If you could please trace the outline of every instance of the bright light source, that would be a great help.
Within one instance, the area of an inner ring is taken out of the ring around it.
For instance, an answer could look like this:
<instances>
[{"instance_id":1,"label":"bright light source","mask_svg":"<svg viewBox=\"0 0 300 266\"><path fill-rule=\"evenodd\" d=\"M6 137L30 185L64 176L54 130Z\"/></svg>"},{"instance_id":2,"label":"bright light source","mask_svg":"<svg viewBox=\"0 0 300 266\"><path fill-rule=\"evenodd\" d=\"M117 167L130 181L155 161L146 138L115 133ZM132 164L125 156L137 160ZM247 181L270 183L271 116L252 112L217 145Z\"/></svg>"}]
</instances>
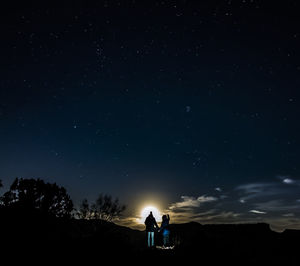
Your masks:
<instances>
[{"instance_id":1,"label":"bright light source","mask_svg":"<svg viewBox=\"0 0 300 266\"><path fill-rule=\"evenodd\" d=\"M152 210L152 213L158 223L159 222L161 221L161 214L160 212L156 207L152 206L146 206L146 207L142 209L141 214L141 216L140 223L144 223L145 220Z\"/></svg>"}]
</instances>

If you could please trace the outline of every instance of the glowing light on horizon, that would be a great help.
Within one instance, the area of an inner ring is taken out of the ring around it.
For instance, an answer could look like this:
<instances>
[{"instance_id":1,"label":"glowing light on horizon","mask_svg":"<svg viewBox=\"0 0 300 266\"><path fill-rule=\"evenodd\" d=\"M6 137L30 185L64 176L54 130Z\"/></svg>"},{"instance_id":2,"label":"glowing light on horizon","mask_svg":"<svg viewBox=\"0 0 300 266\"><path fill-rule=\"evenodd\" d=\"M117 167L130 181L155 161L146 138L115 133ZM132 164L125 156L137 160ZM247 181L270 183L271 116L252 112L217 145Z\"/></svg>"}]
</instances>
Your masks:
<instances>
[{"instance_id":1,"label":"glowing light on horizon","mask_svg":"<svg viewBox=\"0 0 300 266\"><path fill-rule=\"evenodd\" d=\"M159 210L154 206L147 206L142 209L141 214L140 223L142 223L143 224L145 220L152 210L152 213L158 223L159 222L161 221L161 214Z\"/></svg>"}]
</instances>

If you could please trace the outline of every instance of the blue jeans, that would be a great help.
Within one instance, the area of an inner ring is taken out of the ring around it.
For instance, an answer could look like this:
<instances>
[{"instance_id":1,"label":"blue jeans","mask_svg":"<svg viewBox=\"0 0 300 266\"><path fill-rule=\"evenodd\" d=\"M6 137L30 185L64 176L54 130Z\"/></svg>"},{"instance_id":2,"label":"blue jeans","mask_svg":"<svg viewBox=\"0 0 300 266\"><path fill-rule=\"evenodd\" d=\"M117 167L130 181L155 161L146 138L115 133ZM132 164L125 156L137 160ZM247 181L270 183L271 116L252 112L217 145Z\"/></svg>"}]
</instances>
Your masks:
<instances>
[{"instance_id":1,"label":"blue jeans","mask_svg":"<svg viewBox=\"0 0 300 266\"><path fill-rule=\"evenodd\" d=\"M164 230L163 235L163 244L164 246L168 246L169 244L169 239L170 231L168 230Z\"/></svg>"},{"instance_id":2,"label":"blue jeans","mask_svg":"<svg viewBox=\"0 0 300 266\"><path fill-rule=\"evenodd\" d=\"M154 246L154 232L147 232L148 238L148 247Z\"/></svg>"}]
</instances>

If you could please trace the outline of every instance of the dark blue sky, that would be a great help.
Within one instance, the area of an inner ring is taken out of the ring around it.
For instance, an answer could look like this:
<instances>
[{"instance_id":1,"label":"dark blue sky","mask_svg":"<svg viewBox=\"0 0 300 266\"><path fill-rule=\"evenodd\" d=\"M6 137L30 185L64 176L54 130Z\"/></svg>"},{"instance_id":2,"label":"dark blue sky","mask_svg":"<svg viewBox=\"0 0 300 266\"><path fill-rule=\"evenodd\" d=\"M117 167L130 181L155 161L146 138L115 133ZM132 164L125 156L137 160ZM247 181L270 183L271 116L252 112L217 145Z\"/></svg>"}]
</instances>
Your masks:
<instances>
[{"instance_id":1,"label":"dark blue sky","mask_svg":"<svg viewBox=\"0 0 300 266\"><path fill-rule=\"evenodd\" d=\"M148 201L159 202L160 208L170 212L180 220L195 219L202 222L272 221L276 227L297 227L300 211L299 135L300 38L299 3L293 0L276 3L255 0L233 1L113 1L100 1L96 4L62 4L58 7L29 4L22 6L8 6L1 11L1 29L0 134L0 176L5 186L2 191L7 189L15 177L40 178L65 186L76 204L85 197L93 201L100 191L117 196L128 205L128 216L134 217L141 203Z\"/></svg>"}]
</instances>

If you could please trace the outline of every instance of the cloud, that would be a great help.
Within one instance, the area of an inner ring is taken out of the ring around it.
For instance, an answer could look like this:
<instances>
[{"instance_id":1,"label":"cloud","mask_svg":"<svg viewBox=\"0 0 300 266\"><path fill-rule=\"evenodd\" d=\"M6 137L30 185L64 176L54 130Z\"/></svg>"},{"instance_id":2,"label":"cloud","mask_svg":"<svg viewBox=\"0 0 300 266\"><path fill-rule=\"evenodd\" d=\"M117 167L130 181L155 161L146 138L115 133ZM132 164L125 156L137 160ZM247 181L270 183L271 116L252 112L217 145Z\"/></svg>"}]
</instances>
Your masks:
<instances>
[{"instance_id":1,"label":"cloud","mask_svg":"<svg viewBox=\"0 0 300 266\"><path fill-rule=\"evenodd\" d=\"M223 203L220 199L226 199L227 197L217 197L204 195L199 197L183 196L181 197L181 201L170 204L168 209L166 210L172 218L172 222L179 223L190 221L194 221L198 222L202 224L217 223L238 223L239 218L242 214L237 212L233 210L227 210L226 207L224 209Z\"/></svg>"},{"instance_id":2,"label":"cloud","mask_svg":"<svg viewBox=\"0 0 300 266\"><path fill-rule=\"evenodd\" d=\"M194 214L190 217L194 219L202 218L206 216L210 216L216 213L218 211L215 209L210 209L210 210L197 213Z\"/></svg>"},{"instance_id":3,"label":"cloud","mask_svg":"<svg viewBox=\"0 0 300 266\"><path fill-rule=\"evenodd\" d=\"M294 201L290 201L281 199L275 199L277 200L272 200L264 202L255 203L255 206L260 209L265 211L280 212L285 211L283 212L295 210L299 210L300 206L300 204Z\"/></svg>"},{"instance_id":4,"label":"cloud","mask_svg":"<svg viewBox=\"0 0 300 266\"><path fill-rule=\"evenodd\" d=\"M204 195L205 196L201 196L197 198L197 201L202 203L207 202L215 201L219 200L215 197L209 196L208 197Z\"/></svg>"},{"instance_id":5,"label":"cloud","mask_svg":"<svg viewBox=\"0 0 300 266\"><path fill-rule=\"evenodd\" d=\"M282 183L287 185L298 184L296 183L300 184L299 181L297 181L293 179L288 176L284 176L280 175L278 176L277 176L281 181Z\"/></svg>"},{"instance_id":6,"label":"cloud","mask_svg":"<svg viewBox=\"0 0 300 266\"><path fill-rule=\"evenodd\" d=\"M300 186L300 181L299 179L291 178L290 176L286 176L278 175L277 178L280 179L283 184L288 185Z\"/></svg>"},{"instance_id":7,"label":"cloud","mask_svg":"<svg viewBox=\"0 0 300 266\"><path fill-rule=\"evenodd\" d=\"M282 182L286 184L292 184L296 182L294 180L289 178L285 178L285 180L284 178Z\"/></svg>"},{"instance_id":8,"label":"cloud","mask_svg":"<svg viewBox=\"0 0 300 266\"><path fill-rule=\"evenodd\" d=\"M276 176L282 181L283 184L289 184L287 185L291 184L295 184L296 182L296 181L288 176L284 176L278 175L280 176Z\"/></svg>"},{"instance_id":9,"label":"cloud","mask_svg":"<svg viewBox=\"0 0 300 266\"><path fill-rule=\"evenodd\" d=\"M225 199L229 197L226 195L220 195L219 199L220 198L221 199Z\"/></svg>"},{"instance_id":10,"label":"cloud","mask_svg":"<svg viewBox=\"0 0 300 266\"><path fill-rule=\"evenodd\" d=\"M241 195L240 199L238 200L242 203L244 203L251 200L255 200L259 198L265 198L285 193L286 189L284 189L280 187L275 183L250 183L252 184L247 184L239 186L236 189Z\"/></svg>"},{"instance_id":11,"label":"cloud","mask_svg":"<svg viewBox=\"0 0 300 266\"><path fill-rule=\"evenodd\" d=\"M262 182L252 183L240 185L236 187L235 191L237 191L239 197L238 201L243 204L244 207L249 207L251 213L262 214L268 214L268 218L277 219L287 213L292 213L296 212L299 213L300 207L300 202L296 200L299 193L299 180L291 178L287 176L277 176L277 181L269 182L270 183Z\"/></svg>"},{"instance_id":12,"label":"cloud","mask_svg":"<svg viewBox=\"0 0 300 266\"><path fill-rule=\"evenodd\" d=\"M235 223L239 222L239 219L238 219L241 215L240 213L236 213L232 211L223 211L213 210L215 211L210 214L207 213L204 215L201 214L195 215L195 220L201 223L230 223L235 222Z\"/></svg>"},{"instance_id":13,"label":"cloud","mask_svg":"<svg viewBox=\"0 0 300 266\"><path fill-rule=\"evenodd\" d=\"M255 214L265 214L267 213L262 211L256 210L253 209L253 210L248 211Z\"/></svg>"},{"instance_id":14,"label":"cloud","mask_svg":"<svg viewBox=\"0 0 300 266\"><path fill-rule=\"evenodd\" d=\"M204 196L200 196L197 198L189 196L181 196L182 201L171 204L169 207L170 210L175 210L181 208L179 209L185 208L189 209L192 208L196 208L200 207L201 204L218 200L218 198L210 196L202 195Z\"/></svg>"},{"instance_id":15,"label":"cloud","mask_svg":"<svg viewBox=\"0 0 300 266\"><path fill-rule=\"evenodd\" d=\"M134 217L122 217L117 220L114 221L114 223L115 223L122 226L130 227L134 229L140 230L144 230L145 229L145 225L140 223L140 217L136 216L132 216Z\"/></svg>"},{"instance_id":16,"label":"cloud","mask_svg":"<svg viewBox=\"0 0 300 266\"><path fill-rule=\"evenodd\" d=\"M243 203L250 201L255 201L264 199L267 200L271 198L289 198L294 197L298 193L300 184L300 180L294 179L287 176L277 176L278 179L280 179L280 182L276 181L267 183L261 182L245 184L237 186L235 189L240 195L239 201Z\"/></svg>"},{"instance_id":17,"label":"cloud","mask_svg":"<svg viewBox=\"0 0 300 266\"><path fill-rule=\"evenodd\" d=\"M220 187L216 187L215 190L219 192L223 191L222 190Z\"/></svg>"},{"instance_id":18,"label":"cloud","mask_svg":"<svg viewBox=\"0 0 300 266\"><path fill-rule=\"evenodd\" d=\"M178 223L190 221L196 221L200 222L206 219L212 215L216 212L215 208L207 208L212 205L207 205L205 204L216 202L219 200L217 197L203 195L198 197L188 196L181 196L181 200L173 203L169 205L165 212L170 214L173 222Z\"/></svg>"},{"instance_id":19,"label":"cloud","mask_svg":"<svg viewBox=\"0 0 300 266\"><path fill-rule=\"evenodd\" d=\"M240 205L240 211L242 211L244 219L245 217L248 222L254 221L259 218L261 222L265 222L270 224L272 229L278 231L282 231L287 228L300 229L299 219L300 213L300 205L299 192L300 180L289 176L276 176L278 178L271 182L258 182L239 185L234 190L237 194L238 197L237 202L244 203ZM241 209L244 209L249 207L248 215ZM249 214L257 214L254 216Z\"/></svg>"},{"instance_id":20,"label":"cloud","mask_svg":"<svg viewBox=\"0 0 300 266\"><path fill-rule=\"evenodd\" d=\"M264 192L268 189L273 187L275 185L272 183L249 183L251 184L246 184L238 186L236 189L241 191L245 193L246 194L258 194Z\"/></svg>"},{"instance_id":21,"label":"cloud","mask_svg":"<svg viewBox=\"0 0 300 266\"><path fill-rule=\"evenodd\" d=\"M282 215L284 217L293 217L296 215L293 213L287 213Z\"/></svg>"}]
</instances>

